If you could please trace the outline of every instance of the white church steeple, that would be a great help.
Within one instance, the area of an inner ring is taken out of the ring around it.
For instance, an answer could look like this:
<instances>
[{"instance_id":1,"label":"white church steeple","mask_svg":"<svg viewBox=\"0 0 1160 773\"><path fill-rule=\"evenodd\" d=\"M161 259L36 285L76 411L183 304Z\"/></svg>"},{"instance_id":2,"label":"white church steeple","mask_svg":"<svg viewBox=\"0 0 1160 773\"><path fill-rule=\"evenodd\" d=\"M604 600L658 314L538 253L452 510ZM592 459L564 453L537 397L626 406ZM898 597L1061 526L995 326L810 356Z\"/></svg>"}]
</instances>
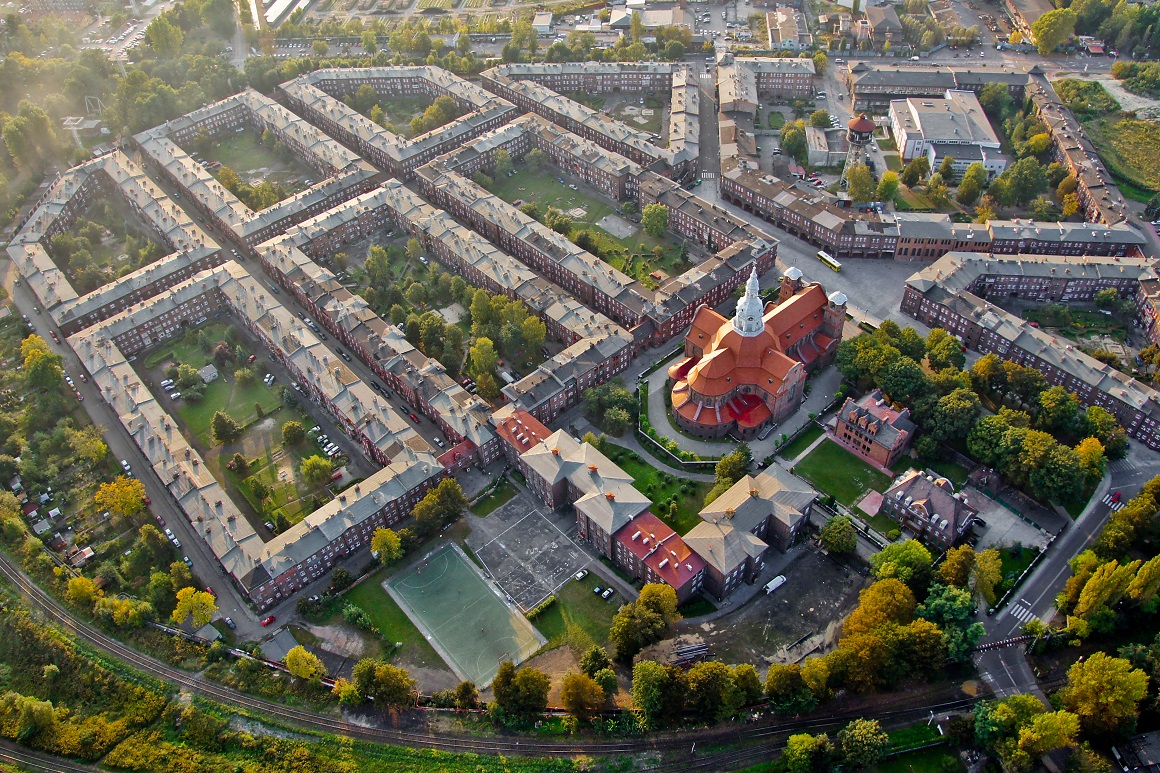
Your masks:
<instances>
[{"instance_id":1,"label":"white church steeple","mask_svg":"<svg viewBox=\"0 0 1160 773\"><path fill-rule=\"evenodd\" d=\"M750 276L747 281L745 293L738 302L735 315L732 321L733 329L739 334L746 337L753 337L761 334L764 330L763 313L764 306L760 297L760 287L755 263Z\"/></svg>"}]
</instances>

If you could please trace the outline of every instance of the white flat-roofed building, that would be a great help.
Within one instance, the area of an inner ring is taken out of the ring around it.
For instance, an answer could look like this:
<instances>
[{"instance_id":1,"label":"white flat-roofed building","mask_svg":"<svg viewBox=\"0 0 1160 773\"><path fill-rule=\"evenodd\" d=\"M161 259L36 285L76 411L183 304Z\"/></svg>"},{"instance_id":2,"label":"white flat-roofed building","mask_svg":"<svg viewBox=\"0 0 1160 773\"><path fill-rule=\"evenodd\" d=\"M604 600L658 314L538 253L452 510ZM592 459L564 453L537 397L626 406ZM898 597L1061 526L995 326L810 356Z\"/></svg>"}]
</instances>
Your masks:
<instances>
[{"instance_id":1,"label":"white flat-roofed building","mask_svg":"<svg viewBox=\"0 0 1160 773\"><path fill-rule=\"evenodd\" d=\"M1001 143L984 112L975 93L968 91L947 90L943 98L914 98L891 101L889 115L892 131L903 161L909 161L918 156L925 155L930 144L937 143L948 150L955 145L972 145L999 152Z\"/></svg>"}]
</instances>

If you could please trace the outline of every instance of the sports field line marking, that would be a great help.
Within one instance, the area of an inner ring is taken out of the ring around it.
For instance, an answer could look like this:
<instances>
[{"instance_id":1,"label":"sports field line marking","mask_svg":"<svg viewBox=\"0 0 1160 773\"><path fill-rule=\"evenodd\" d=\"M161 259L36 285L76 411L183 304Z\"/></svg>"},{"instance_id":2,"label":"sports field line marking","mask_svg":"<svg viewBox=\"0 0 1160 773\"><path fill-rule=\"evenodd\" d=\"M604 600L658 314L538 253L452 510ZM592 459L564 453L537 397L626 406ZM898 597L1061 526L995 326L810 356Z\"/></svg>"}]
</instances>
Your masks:
<instances>
[{"instance_id":1,"label":"sports field line marking","mask_svg":"<svg viewBox=\"0 0 1160 773\"><path fill-rule=\"evenodd\" d=\"M480 549L486 548L501 538L509 531L510 531L532 515L539 515L540 511L537 509L533 509L518 521L512 524L494 537L493 539L481 546ZM505 552L511 552L506 550L506 545L505 548Z\"/></svg>"}]
</instances>

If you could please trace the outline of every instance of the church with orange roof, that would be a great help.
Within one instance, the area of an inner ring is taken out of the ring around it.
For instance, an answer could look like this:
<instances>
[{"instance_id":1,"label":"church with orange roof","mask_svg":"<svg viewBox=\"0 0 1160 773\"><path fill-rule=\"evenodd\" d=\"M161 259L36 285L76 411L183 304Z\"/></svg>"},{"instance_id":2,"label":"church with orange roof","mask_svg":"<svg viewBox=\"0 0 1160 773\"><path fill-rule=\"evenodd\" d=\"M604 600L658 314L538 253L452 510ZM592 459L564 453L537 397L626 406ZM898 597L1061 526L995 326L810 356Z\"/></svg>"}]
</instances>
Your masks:
<instances>
[{"instance_id":1,"label":"church with orange roof","mask_svg":"<svg viewBox=\"0 0 1160 773\"><path fill-rule=\"evenodd\" d=\"M755 266L732 319L727 319L706 305L698 309L685 340L685 357L668 369L674 419L686 431L699 437L720 437L731 433L743 439L755 438L764 427L778 424L797 410L803 399L806 374L829 365L835 357L845 321L847 298L841 291L827 295L819 283L805 283L801 271L791 267L782 279L778 302L763 305Z\"/></svg>"}]
</instances>

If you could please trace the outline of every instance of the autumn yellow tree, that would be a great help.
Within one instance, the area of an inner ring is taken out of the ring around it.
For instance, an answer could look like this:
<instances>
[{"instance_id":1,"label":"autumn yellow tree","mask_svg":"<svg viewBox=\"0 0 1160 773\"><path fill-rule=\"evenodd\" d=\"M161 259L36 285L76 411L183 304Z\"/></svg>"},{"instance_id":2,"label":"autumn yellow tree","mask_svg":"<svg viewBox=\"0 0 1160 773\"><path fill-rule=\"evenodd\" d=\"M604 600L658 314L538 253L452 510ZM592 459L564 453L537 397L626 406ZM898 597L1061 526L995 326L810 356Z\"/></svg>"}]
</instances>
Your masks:
<instances>
[{"instance_id":1,"label":"autumn yellow tree","mask_svg":"<svg viewBox=\"0 0 1160 773\"><path fill-rule=\"evenodd\" d=\"M1109 656L1097 651L1084 661L1075 662L1068 671L1069 686L1062 691L1064 708L1078 716L1083 727L1087 732L1108 733L1115 731L1125 722L1138 716L1140 701L1146 697L1148 689L1148 676L1142 669L1133 669L1128 660Z\"/></svg>"},{"instance_id":2,"label":"autumn yellow tree","mask_svg":"<svg viewBox=\"0 0 1160 773\"><path fill-rule=\"evenodd\" d=\"M284 660L287 669L293 676L306 680L312 680L324 678L327 674L327 670L321 660L315 655L306 650L303 646L299 645L288 651Z\"/></svg>"},{"instance_id":3,"label":"autumn yellow tree","mask_svg":"<svg viewBox=\"0 0 1160 773\"><path fill-rule=\"evenodd\" d=\"M193 629L197 629L208 624L217 610L216 602L213 596L205 591L200 591L191 586L180 589L176 595L177 604L171 615L172 620L178 624L182 624L188 619L192 618Z\"/></svg>"},{"instance_id":4,"label":"autumn yellow tree","mask_svg":"<svg viewBox=\"0 0 1160 773\"><path fill-rule=\"evenodd\" d=\"M113 480L101 484L93 498L95 503L99 508L111 511L124 516L134 516L144 508L145 490L140 480L119 476Z\"/></svg>"}]
</instances>

